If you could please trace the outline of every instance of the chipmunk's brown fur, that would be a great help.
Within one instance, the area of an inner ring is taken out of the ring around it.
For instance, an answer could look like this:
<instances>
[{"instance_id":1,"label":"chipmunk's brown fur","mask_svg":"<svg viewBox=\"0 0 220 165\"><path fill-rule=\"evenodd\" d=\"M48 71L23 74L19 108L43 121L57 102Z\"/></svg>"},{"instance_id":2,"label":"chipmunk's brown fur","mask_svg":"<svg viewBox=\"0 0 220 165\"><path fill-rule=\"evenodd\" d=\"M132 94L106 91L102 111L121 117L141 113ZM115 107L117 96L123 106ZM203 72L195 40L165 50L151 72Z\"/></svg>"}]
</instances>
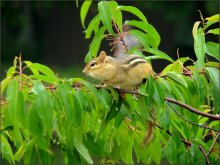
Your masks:
<instances>
[{"instance_id":1,"label":"chipmunk's brown fur","mask_svg":"<svg viewBox=\"0 0 220 165\"><path fill-rule=\"evenodd\" d=\"M83 71L85 73L93 78L101 80L103 84L117 88L127 90L125 89L132 90L142 83L143 79L144 79L149 75L153 75L153 70L150 64L145 61L144 59L137 55L131 54L133 55L129 55L122 59L116 59L110 56L107 56L105 52L103 50L98 57L91 60L86 66Z\"/></svg>"}]
</instances>

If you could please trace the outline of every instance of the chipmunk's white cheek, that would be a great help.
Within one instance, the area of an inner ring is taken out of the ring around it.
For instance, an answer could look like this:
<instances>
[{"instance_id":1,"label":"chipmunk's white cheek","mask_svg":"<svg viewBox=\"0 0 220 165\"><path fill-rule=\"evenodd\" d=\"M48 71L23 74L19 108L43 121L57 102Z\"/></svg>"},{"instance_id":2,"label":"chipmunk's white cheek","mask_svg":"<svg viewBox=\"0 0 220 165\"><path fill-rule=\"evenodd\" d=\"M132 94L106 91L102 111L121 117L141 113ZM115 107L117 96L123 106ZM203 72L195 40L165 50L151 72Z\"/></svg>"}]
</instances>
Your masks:
<instances>
[{"instance_id":1,"label":"chipmunk's white cheek","mask_svg":"<svg viewBox=\"0 0 220 165\"><path fill-rule=\"evenodd\" d=\"M94 72L88 72L88 75L94 78L96 78L96 73Z\"/></svg>"}]
</instances>

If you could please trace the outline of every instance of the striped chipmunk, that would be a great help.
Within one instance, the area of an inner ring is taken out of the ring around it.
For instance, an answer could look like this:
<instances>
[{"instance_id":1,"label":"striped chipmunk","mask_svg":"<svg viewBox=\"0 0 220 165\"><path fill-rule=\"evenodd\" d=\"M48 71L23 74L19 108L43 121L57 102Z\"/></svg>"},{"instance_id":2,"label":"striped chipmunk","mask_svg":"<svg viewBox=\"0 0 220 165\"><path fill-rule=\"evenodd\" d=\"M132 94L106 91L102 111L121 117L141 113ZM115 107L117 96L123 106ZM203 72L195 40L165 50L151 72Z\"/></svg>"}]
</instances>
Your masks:
<instances>
[{"instance_id":1,"label":"striped chipmunk","mask_svg":"<svg viewBox=\"0 0 220 165\"><path fill-rule=\"evenodd\" d=\"M125 57L121 59L117 59L110 56L107 56L105 52L101 51L100 55L97 57L91 60L85 67L83 71L83 73L84 73L94 78L103 81L101 82L102 86L111 86L115 88L126 90L133 90L139 86L147 76L152 75L153 77L153 70L150 64L146 62L147 61L137 55L132 54Z\"/></svg>"}]
</instances>

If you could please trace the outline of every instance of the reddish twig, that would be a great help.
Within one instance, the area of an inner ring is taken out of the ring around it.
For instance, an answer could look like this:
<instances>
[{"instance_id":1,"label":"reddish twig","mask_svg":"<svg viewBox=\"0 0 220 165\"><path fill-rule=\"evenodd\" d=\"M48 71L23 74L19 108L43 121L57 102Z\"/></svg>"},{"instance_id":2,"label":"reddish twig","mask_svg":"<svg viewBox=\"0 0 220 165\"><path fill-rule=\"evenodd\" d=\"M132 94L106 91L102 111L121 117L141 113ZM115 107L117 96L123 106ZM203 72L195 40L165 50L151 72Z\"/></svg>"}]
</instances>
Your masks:
<instances>
[{"instance_id":1,"label":"reddish twig","mask_svg":"<svg viewBox=\"0 0 220 165\"><path fill-rule=\"evenodd\" d=\"M201 112L201 111L194 108L188 105L174 99L170 98L165 98L166 101L173 103L182 107L192 112L202 116L207 117L214 120L220 120L220 116L218 115L214 115L207 113Z\"/></svg>"},{"instance_id":2,"label":"reddish twig","mask_svg":"<svg viewBox=\"0 0 220 165\"><path fill-rule=\"evenodd\" d=\"M22 73L23 75L22 71L22 67L21 54L18 60L19 60L19 73L20 79L19 86L19 90L21 90L22 86Z\"/></svg>"},{"instance_id":3,"label":"reddish twig","mask_svg":"<svg viewBox=\"0 0 220 165\"><path fill-rule=\"evenodd\" d=\"M117 32L121 42L122 42L122 44L124 47L126 52L128 52L128 47L124 40L124 35L121 33L120 32L114 20L113 19L113 24Z\"/></svg>"}]
</instances>

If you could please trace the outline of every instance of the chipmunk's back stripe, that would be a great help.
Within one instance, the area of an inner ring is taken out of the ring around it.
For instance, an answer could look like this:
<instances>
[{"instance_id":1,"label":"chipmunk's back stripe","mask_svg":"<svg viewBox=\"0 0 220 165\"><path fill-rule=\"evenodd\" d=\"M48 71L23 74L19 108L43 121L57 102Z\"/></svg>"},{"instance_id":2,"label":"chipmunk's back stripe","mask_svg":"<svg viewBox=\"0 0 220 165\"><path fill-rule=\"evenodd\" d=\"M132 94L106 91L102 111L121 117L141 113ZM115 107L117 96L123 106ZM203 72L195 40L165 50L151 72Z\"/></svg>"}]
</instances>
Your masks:
<instances>
[{"instance_id":1,"label":"chipmunk's back stripe","mask_svg":"<svg viewBox=\"0 0 220 165\"><path fill-rule=\"evenodd\" d=\"M136 59L135 59L130 62L130 65L132 65L136 63L146 63L146 61L144 59L140 58Z\"/></svg>"},{"instance_id":2,"label":"chipmunk's back stripe","mask_svg":"<svg viewBox=\"0 0 220 165\"><path fill-rule=\"evenodd\" d=\"M126 61L126 64L130 64L130 61L132 64L133 61L140 60L144 60L144 59L138 56L133 56L135 57L132 57Z\"/></svg>"},{"instance_id":3,"label":"chipmunk's back stripe","mask_svg":"<svg viewBox=\"0 0 220 165\"><path fill-rule=\"evenodd\" d=\"M132 61L131 65L129 67L131 68L137 66L137 65L142 63L146 63L146 61L142 59L143 60Z\"/></svg>"}]
</instances>

